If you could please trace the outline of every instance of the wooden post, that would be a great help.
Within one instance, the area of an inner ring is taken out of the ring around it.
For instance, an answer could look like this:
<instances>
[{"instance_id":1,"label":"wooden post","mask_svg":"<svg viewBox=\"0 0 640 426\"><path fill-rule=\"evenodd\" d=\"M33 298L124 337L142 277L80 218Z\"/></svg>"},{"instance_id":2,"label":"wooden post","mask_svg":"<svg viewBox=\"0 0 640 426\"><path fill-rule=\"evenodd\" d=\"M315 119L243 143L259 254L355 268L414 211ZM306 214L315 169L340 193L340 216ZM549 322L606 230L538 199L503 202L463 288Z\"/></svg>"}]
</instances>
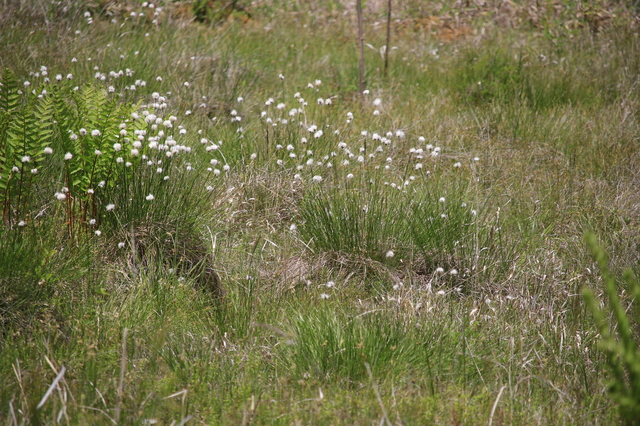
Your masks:
<instances>
[{"instance_id":1,"label":"wooden post","mask_svg":"<svg viewBox=\"0 0 640 426\"><path fill-rule=\"evenodd\" d=\"M390 46L390 34L391 24L392 4L392 0L388 0L387 28L386 38L385 55L384 64L383 77L386 78L387 76L388 65L388 61Z\"/></svg>"},{"instance_id":2,"label":"wooden post","mask_svg":"<svg viewBox=\"0 0 640 426\"><path fill-rule=\"evenodd\" d=\"M356 0L357 15L358 21L359 50L360 54L359 63L359 87L360 95L361 97L364 90L365 90L364 71L364 40L363 29L362 6L362 0Z\"/></svg>"}]
</instances>

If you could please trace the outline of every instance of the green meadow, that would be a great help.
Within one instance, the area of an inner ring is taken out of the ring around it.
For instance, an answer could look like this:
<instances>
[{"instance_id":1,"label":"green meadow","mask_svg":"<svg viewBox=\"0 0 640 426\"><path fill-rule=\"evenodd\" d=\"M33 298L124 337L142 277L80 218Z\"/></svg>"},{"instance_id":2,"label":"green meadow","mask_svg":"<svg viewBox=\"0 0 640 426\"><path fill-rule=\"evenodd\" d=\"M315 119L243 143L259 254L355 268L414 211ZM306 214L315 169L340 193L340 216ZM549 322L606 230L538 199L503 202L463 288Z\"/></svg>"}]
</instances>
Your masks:
<instances>
[{"instance_id":1,"label":"green meadow","mask_svg":"<svg viewBox=\"0 0 640 426\"><path fill-rule=\"evenodd\" d=\"M372 425L635 424L640 416L640 288L635 277L640 271L640 8L638 1L362 1L364 72L361 82L356 0L142 1L5 0L0 7L0 424L43 424L317 424ZM392 7L387 50L388 3Z\"/></svg>"}]
</instances>

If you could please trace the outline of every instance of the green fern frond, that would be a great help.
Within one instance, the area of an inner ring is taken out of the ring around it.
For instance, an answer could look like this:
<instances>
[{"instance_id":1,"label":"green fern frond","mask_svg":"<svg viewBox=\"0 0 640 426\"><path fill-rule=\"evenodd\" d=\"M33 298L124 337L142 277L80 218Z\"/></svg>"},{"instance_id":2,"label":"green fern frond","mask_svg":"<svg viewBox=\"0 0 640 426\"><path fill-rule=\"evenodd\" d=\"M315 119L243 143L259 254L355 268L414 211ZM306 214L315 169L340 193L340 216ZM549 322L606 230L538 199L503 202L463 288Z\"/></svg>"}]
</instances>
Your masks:
<instances>
[{"instance_id":1,"label":"green fern frond","mask_svg":"<svg viewBox=\"0 0 640 426\"><path fill-rule=\"evenodd\" d=\"M633 334L630 319L618 295L618 289L614 278L609 269L607 254L599 245L594 234L590 233L585 236L586 242L599 266L605 286L604 291L609 301L609 308L612 314L612 320L608 319L590 289L585 288L582 293L587 306L593 315L602 339L598 346L607 356L607 363L612 376L609 386L609 390L614 400L618 403L622 418L631 424L640 417L640 352L637 340ZM627 270L623 275L628 287L628 291L634 298L632 302L636 309L640 309L640 301L637 297L640 293L640 286L631 271Z\"/></svg>"},{"instance_id":2,"label":"green fern frond","mask_svg":"<svg viewBox=\"0 0 640 426\"><path fill-rule=\"evenodd\" d=\"M0 79L0 115L9 114L18 108L20 96L18 81L12 71L6 68L2 73L2 77Z\"/></svg>"}]
</instances>

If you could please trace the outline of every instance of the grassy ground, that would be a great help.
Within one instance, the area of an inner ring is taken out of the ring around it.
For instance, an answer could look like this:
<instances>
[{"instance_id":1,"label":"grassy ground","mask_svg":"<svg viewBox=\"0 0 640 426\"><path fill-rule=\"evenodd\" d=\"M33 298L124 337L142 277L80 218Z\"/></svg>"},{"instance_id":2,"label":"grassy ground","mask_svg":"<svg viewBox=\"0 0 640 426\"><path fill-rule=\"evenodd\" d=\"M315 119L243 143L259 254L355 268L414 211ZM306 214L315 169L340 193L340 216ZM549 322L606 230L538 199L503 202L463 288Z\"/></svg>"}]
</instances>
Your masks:
<instances>
[{"instance_id":1,"label":"grassy ground","mask_svg":"<svg viewBox=\"0 0 640 426\"><path fill-rule=\"evenodd\" d=\"M93 2L29 3L14 1L0 5L0 65L6 89L9 71L17 78L20 101L37 119L51 96L70 106L50 118L55 126L19 140L54 149L35 173L16 147L16 171L11 171L7 140L19 132L16 116L2 115L2 160L13 179L1 185L4 227L0 234L0 419L3 423L240 424L610 424L619 421L615 404L608 398L605 358L596 345L599 335L579 292L586 285L602 295L600 272L582 240L586 231L594 231L609 254L614 275L629 267L639 273L640 202L639 107L640 44L637 17L623 4L489 3L451 8L411 1L396 5L387 77L383 73L384 6L370 1L365 10L366 95L359 94L355 10L344 2L256 2L215 23L192 21L191 5ZM172 151L166 135L174 135L180 150ZM166 149L147 148L155 136Z\"/></svg>"}]
</instances>

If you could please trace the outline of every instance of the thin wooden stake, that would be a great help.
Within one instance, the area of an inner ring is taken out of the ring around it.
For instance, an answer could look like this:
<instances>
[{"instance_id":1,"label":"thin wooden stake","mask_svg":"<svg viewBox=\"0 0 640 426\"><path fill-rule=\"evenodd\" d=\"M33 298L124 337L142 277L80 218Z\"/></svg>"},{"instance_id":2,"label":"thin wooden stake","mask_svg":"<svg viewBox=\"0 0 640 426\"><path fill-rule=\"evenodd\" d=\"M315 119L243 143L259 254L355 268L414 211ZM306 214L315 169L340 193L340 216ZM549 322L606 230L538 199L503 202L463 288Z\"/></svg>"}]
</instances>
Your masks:
<instances>
[{"instance_id":1,"label":"thin wooden stake","mask_svg":"<svg viewBox=\"0 0 640 426\"><path fill-rule=\"evenodd\" d=\"M359 58L359 89L361 98L365 89L364 72L365 65L364 60L364 42L363 27L362 4L362 0L357 0L356 3L358 26L359 48L360 57Z\"/></svg>"},{"instance_id":2,"label":"thin wooden stake","mask_svg":"<svg viewBox=\"0 0 640 426\"><path fill-rule=\"evenodd\" d=\"M388 0L387 29L386 37L385 54L383 77L385 78L387 77L388 63L389 52L390 48L391 26L392 2L392 0Z\"/></svg>"}]
</instances>

